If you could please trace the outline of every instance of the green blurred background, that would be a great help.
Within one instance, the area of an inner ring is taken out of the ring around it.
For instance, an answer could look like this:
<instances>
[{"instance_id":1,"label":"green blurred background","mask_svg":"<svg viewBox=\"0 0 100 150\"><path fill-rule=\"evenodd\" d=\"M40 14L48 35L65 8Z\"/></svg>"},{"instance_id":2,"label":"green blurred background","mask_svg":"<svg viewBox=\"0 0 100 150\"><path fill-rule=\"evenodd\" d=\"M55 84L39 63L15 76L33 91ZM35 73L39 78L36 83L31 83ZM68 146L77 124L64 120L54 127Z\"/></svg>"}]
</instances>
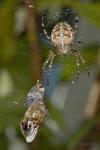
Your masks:
<instances>
[{"instance_id":1,"label":"green blurred background","mask_svg":"<svg viewBox=\"0 0 100 150\"><path fill-rule=\"evenodd\" d=\"M100 0L94 0L47 0L1 0L0 3L0 150L41 150L39 149L48 150L59 150L100 150L100 76L100 50L99 52L100 44ZM50 85L46 85L46 74L41 74L41 68L51 49L55 49L46 38L41 27L42 23L42 15L45 19L45 27L50 35L52 28L62 15L62 19L67 22L68 20L74 27L75 16L72 12L72 16L67 12L66 8L71 9L76 9L79 17L79 23L78 32L76 37L76 41L80 40L84 43L81 46L73 47L79 49L87 64L91 75L89 79L84 66L81 66L81 74L77 83L73 84L71 83L77 72L75 61L72 56L57 59L55 62L49 78ZM28 91L36 82L39 78L43 78L46 88L45 100L47 104L49 112L49 116L42 126L36 139L30 144L26 143L20 129L20 122L26 110L24 104L26 95Z\"/></svg>"}]
</instances>

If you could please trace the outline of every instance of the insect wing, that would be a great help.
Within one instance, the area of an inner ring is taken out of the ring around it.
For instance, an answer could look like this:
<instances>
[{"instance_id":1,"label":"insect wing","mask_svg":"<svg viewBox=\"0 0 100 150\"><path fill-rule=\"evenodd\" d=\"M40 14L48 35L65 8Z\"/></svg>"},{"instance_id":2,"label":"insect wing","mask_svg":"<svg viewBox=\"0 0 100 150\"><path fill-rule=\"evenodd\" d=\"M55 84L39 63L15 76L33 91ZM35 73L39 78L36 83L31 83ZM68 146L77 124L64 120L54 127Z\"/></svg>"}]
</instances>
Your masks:
<instances>
[{"instance_id":1,"label":"insect wing","mask_svg":"<svg viewBox=\"0 0 100 150\"><path fill-rule=\"evenodd\" d=\"M26 140L27 143L29 143L33 141L35 140L33 139L35 139L39 129L38 125L35 129L33 125L31 129L31 131L30 129L29 133L27 133Z\"/></svg>"}]
</instances>

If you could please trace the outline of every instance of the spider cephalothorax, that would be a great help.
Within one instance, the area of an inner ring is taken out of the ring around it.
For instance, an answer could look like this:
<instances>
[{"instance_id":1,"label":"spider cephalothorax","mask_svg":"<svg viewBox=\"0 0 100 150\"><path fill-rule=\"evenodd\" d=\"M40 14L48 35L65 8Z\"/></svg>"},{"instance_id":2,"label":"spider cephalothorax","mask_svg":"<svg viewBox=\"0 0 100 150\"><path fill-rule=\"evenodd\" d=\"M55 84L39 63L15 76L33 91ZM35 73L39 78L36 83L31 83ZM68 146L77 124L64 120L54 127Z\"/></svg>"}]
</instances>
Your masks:
<instances>
[{"instance_id":1,"label":"spider cephalothorax","mask_svg":"<svg viewBox=\"0 0 100 150\"><path fill-rule=\"evenodd\" d=\"M80 61L82 62L86 69L88 73L89 76L88 66L87 68L87 66L84 59L83 58L80 54L78 50L74 50L69 47L72 45L79 44L83 42L74 42L74 38L77 32L78 24L78 18L76 14L75 23L75 29L74 29L66 22L60 22L56 24L53 28L51 32L51 33L50 37L45 29L45 26L43 22L43 17L42 20L42 25L45 36L47 37L56 48L54 51L50 51L50 53L48 57L44 63L43 67L42 68L45 72L47 65L49 69L51 69L53 64L53 62L56 56L62 56L66 54L72 53L75 57L77 68L77 75L75 81L76 82L80 73Z\"/></svg>"}]
</instances>

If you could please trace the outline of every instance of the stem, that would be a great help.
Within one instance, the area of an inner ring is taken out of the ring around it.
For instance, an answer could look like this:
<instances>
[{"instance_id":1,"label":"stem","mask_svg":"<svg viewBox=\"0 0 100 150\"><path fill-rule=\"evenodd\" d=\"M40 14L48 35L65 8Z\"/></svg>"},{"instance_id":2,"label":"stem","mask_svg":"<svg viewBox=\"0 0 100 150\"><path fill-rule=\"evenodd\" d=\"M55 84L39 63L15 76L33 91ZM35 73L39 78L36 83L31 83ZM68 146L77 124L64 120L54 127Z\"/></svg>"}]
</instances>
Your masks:
<instances>
[{"instance_id":1,"label":"stem","mask_svg":"<svg viewBox=\"0 0 100 150\"><path fill-rule=\"evenodd\" d=\"M41 66L42 62L41 64L42 60L41 51L39 39L38 24L37 19L38 21L37 16L37 12L35 8L35 0L25 0L27 10L28 14L27 27L27 32L29 44L29 48L31 52L30 58L31 64L32 78L33 82L37 82L35 81L38 80L40 77Z\"/></svg>"}]
</instances>

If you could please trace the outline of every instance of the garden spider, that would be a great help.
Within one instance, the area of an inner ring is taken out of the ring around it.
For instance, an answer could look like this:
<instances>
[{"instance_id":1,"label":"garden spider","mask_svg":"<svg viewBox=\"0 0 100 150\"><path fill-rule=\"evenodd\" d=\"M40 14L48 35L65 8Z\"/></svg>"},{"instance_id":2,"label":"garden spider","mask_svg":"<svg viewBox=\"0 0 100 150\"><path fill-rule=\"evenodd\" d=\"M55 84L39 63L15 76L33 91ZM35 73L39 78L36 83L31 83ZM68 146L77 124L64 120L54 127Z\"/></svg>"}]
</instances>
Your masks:
<instances>
[{"instance_id":1,"label":"garden spider","mask_svg":"<svg viewBox=\"0 0 100 150\"><path fill-rule=\"evenodd\" d=\"M43 17L42 19L42 23L43 31L48 40L50 40L52 44L56 47L56 50L52 51L50 51L48 58L46 60L43 65L42 69L45 71L47 66L49 70L52 68L53 64L53 62L56 56L63 56L71 53L71 55L72 53L75 57L77 68L77 73L75 81L72 83L77 82L78 78L80 74L80 61L81 61L88 73L88 77L90 73L89 72L88 67L85 62L85 61L81 55L80 54L78 50L74 50L70 48L71 45L80 44L83 42L74 42L74 38L77 32L78 24L78 18L76 14L75 23L75 29L71 29L73 28L66 22L60 22L56 24L53 28L51 32L51 33L50 37L45 29L45 26L43 22Z\"/></svg>"}]
</instances>

